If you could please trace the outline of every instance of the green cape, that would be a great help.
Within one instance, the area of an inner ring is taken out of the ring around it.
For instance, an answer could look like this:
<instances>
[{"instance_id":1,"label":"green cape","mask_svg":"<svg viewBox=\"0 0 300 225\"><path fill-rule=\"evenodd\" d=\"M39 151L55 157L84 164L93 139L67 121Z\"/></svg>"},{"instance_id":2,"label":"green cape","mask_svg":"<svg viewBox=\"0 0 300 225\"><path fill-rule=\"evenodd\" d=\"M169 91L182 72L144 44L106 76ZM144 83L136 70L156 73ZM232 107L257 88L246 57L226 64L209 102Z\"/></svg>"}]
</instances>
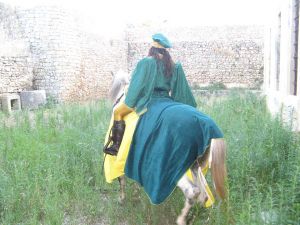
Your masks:
<instances>
[{"instance_id":1,"label":"green cape","mask_svg":"<svg viewBox=\"0 0 300 225\"><path fill-rule=\"evenodd\" d=\"M196 107L197 105L187 81L185 74L182 67L180 63L176 63L174 67L173 72L171 77L167 77L163 74L164 68L163 64L161 62L157 62L154 58L148 57L139 61L135 69L132 74L130 84L126 95L125 104L131 108L135 108L135 111L139 114L143 114L147 109L148 104L150 101L155 88L156 89L167 91L171 93L171 98L176 101Z\"/></svg>"}]
</instances>

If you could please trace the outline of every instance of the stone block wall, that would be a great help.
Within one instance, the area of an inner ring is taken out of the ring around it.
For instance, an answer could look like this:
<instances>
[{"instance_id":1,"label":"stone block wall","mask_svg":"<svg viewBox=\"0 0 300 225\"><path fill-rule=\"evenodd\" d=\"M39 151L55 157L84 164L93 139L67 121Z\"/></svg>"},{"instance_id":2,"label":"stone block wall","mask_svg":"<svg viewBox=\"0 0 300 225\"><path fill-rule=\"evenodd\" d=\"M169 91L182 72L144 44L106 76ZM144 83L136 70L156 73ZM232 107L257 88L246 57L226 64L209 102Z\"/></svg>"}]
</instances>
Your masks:
<instances>
[{"instance_id":1,"label":"stone block wall","mask_svg":"<svg viewBox=\"0 0 300 225\"><path fill-rule=\"evenodd\" d=\"M27 89L31 89L32 85L33 76L32 71L32 67L29 56L0 56L0 89L2 93L6 93L19 92Z\"/></svg>"},{"instance_id":2,"label":"stone block wall","mask_svg":"<svg viewBox=\"0 0 300 225\"><path fill-rule=\"evenodd\" d=\"M125 71L127 70L126 44L123 40L107 40L95 35L89 35L81 38L81 43L82 49L81 53L81 57L80 72L74 82L72 94L74 95L79 94L82 96L89 96L90 99L97 99L101 97L106 97L109 91L112 80L112 76L111 72L115 72L121 69Z\"/></svg>"},{"instance_id":3,"label":"stone block wall","mask_svg":"<svg viewBox=\"0 0 300 225\"><path fill-rule=\"evenodd\" d=\"M0 3L0 94L5 93L18 92L32 87L32 83L33 77L32 70L33 68L29 46L25 39L22 37L21 32L20 25L17 19L14 9L5 5Z\"/></svg>"},{"instance_id":4,"label":"stone block wall","mask_svg":"<svg viewBox=\"0 0 300 225\"><path fill-rule=\"evenodd\" d=\"M33 71L34 80L33 81L33 89L45 89L49 95L53 96L54 98L63 100L65 94L68 90L68 85L66 88L66 84L71 83L78 72L80 67L80 48L77 27L75 24L74 18L68 13L61 9L56 7L48 7L36 7L24 10L22 9L17 9L16 12L22 31L24 37L29 43L34 66Z\"/></svg>"},{"instance_id":5,"label":"stone block wall","mask_svg":"<svg viewBox=\"0 0 300 225\"><path fill-rule=\"evenodd\" d=\"M127 35L129 38L128 56L129 70L132 70L139 59L147 54L152 39L145 40L145 37L151 37L152 34L161 30L165 33L173 44L173 48L170 51L174 61L180 61L184 67L188 80L192 86L205 86L211 83L216 83L220 82L229 87L244 87L257 88L263 83L263 27L251 27L237 26L222 27L174 28L165 27L159 28L152 28L148 26L138 28L134 26L128 28Z\"/></svg>"},{"instance_id":6,"label":"stone block wall","mask_svg":"<svg viewBox=\"0 0 300 225\"><path fill-rule=\"evenodd\" d=\"M112 79L111 71L115 71L120 68L127 69L126 62L124 41L118 40L108 40L96 34L86 32L82 26L80 17L76 14L57 7L41 6L25 10L19 9L16 11L24 36L29 43L34 65L33 72L33 89L42 89L46 90L47 94L60 101L81 101L93 99L98 99L106 96Z\"/></svg>"},{"instance_id":7,"label":"stone block wall","mask_svg":"<svg viewBox=\"0 0 300 225\"><path fill-rule=\"evenodd\" d=\"M170 50L175 61L181 61L186 73L188 80L192 86L202 86L214 82L221 82L228 86L239 86L254 87L262 81L263 61L262 51L263 45L263 34L261 27L179 27L140 25L128 25L119 37L107 37L100 33L87 31L84 26L82 15L54 6L40 6L26 9L18 7L14 8L0 4L0 93L15 92L26 90L46 90L47 95L58 101L83 101L106 97L112 80L111 71L115 72L121 69L128 72L132 71L138 60L147 55L151 42L151 34L158 32L163 32L175 46Z\"/></svg>"}]
</instances>

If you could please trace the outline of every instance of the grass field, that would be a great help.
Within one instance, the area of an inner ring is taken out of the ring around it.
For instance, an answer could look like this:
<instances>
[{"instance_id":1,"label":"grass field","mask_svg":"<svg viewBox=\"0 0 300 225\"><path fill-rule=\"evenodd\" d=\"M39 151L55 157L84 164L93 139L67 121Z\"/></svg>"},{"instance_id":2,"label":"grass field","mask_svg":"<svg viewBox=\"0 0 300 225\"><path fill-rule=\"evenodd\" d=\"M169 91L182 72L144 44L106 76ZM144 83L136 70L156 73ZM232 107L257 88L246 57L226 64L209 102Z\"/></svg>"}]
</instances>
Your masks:
<instances>
[{"instance_id":1,"label":"grass field","mask_svg":"<svg viewBox=\"0 0 300 225\"><path fill-rule=\"evenodd\" d=\"M102 147L111 112L108 104L104 102L61 106L41 109L33 112L14 113L11 117L0 113L0 224L116 224L173 224L184 203L183 195L177 188L166 202L158 206L151 205L145 193L133 181L128 181L126 189L127 199L123 206L117 204L118 190L118 183L106 184L102 172ZM207 209L197 206L192 209L188 219L191 224L225 225L232 221L238 225L273 224L300 225L300 137L282 125L280 119L272 118L267 111L264 98L238 92L233 92L230 96L219 100L198 99L200 110L210 115L221 127L227 140L228 148L227 162L229 177L229 185L230 195L227 208L217 206Z\"/></svg>"}]
</instances>

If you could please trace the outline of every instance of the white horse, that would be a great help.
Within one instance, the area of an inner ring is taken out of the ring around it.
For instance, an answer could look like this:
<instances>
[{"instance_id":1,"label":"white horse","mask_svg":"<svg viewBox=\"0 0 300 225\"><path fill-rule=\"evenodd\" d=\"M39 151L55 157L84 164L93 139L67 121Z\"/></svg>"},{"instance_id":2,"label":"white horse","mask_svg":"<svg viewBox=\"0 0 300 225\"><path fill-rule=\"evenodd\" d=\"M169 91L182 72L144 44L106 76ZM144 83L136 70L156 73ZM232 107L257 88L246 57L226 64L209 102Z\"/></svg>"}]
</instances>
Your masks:
<instances>
[{"instance_id":1,"label":"white horse","mask_svg":"<svg viewBox=\"0 0 300 225\"><path fill-rule=\"evenodd\" d=\"M187 216L189 211L194 204L198 202L203 206L209 197L205 189L205 179L202 175L202 170L208 163L211 170L212 178L214 185L215 191L222 201L227 197L227 191L225 183L227 178L226 165L225 166L226 154L226 145L224 139L211 139L210 146L206 150L203 156L199 157L196 161L191 168L193 181L185 174L179 181L177 185L183 192L185 199L185 205L181 212L176 221L178 225L185 225ZM112 87L110 93L110 98L113 103L117 102L121 99L125 92L125 88L129 82L129 75L121 70L114 75ZM119 202L122 203L125 199L125 175L118 178L120 185L120 191Z\"/></svg>"}]
</instances>

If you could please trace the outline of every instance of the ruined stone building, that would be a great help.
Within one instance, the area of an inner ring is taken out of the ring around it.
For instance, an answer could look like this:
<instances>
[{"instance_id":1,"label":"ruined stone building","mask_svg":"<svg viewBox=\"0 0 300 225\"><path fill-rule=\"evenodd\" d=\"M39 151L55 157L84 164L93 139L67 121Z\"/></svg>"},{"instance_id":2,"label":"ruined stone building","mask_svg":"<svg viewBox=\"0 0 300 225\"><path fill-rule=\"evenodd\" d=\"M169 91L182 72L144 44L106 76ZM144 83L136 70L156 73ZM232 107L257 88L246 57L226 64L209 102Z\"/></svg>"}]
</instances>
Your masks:
<instances>
[{"instance_id":1,"label":"ruined stone building","mask_svg":"<svg viewBox=\"0 0 300 225\"><path fill-rule=\"evenodd\" d=\"M146 56L151 42L151 35L156 32L161 32L168 36L174 46L171 53L175 61L181 61L186 73L189 83L194 87L220 82L228 87L244 87L257 88L261 85L263 78L263 28L255 26L191 27L171 27L167 25L155 26L147 24L140 24L128 25L118 36L110 37L102 35L101 32L92 32L85 30L82 16L69 10L53 6L38 6L30 8L14 7L0 3L0 93L18 93L25 90L45 90L48 97L61 101L82 101L102 98L106 96L112 80L111 71L117 71L121 69L127 72L131 71L141 57ZM101 27L94 28L101 31Z\"/></svg>"},{"instance_id":2,"label":"ruined stone building","mask_svg":"<svg viewBox=\"0 0 300 225\"><path fill-rule=\"evenodd\" d=\"M273 23L271 27L266 30L265 40L265 65L264 86L267 96L267 102L269 108L273 114L281 114L283 119L295 130L300 130L300 125L299 121L300 115L300 91L299 64L299 53L298 49L299 43L299 0L281 0L273 15Z\"/></svg>"}]
</instances>

